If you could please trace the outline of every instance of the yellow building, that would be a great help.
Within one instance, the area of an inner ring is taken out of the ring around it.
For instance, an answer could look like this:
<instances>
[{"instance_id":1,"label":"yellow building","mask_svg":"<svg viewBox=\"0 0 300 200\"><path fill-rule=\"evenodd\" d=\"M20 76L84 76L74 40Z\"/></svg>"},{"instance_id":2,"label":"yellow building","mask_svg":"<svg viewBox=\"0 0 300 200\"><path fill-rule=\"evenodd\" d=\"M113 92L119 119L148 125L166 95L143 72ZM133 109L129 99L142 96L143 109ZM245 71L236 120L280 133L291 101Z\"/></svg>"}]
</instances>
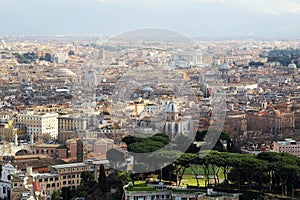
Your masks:
<instances>
[{"instance_id":1,"label":"yellow building","mask_svg":"<svg viewBox=\"0 0 300 200\"><path fill-rule=\"evenodd\" d=\"M87 127L87 120L84 118L80 116L66 115L60 115L58 118L58 130L61 131L75 131L73 130L80 131L85 131Z\"/></svg>"},{"instance_id":2,"label":"yellow building","mask_svg":"<svg viewBox=\"0 0 300 200\"><path fill-rule=\"evenodd\" d=\"M0 121L0 136L2 140L8 141L12 141L14 138L15 133L17 133L17 129L14 129L14 120L8 120L4 121Z\"/></svg>"}]
</instances>

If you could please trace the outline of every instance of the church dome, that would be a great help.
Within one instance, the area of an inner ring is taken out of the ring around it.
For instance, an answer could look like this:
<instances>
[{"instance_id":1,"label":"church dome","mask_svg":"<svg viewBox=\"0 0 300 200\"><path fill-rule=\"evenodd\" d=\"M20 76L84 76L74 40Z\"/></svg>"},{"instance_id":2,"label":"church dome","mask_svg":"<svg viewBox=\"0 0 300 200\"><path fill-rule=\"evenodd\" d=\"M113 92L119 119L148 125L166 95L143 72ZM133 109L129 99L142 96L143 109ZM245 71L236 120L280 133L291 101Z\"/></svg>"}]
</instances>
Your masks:
<instances>
[{"instance_id":1,"label":"church dome","mask_svg":"<svg viewBox=\"0 0 300 200\"><path fill-rule=\"evenodd\" d=\"M54 72L55 75L59 77L71 77L76 76L76 74L70 70L66 68L58 68L60 69L55 69Z\"/></svg>"},{"instance_id":2,"label":"church dome","mask_svg":"<svg viewBox=\"0 0 300 200\"><path fill-rule=\"evenodd\" d=\"M177 107L173 101L170 101L166 108L166 112L169 113L177 113L178 111Z\"/></svg>"},{"instance_id":3,"label":"church dome","mask_svg":"<svg viewBox=\"0 0 300 200\"><path fill-rule=\"evenodd\" d=\"M296 64L292 63L288 65L288 68L292 69L296 69L297 68Z\"/></svg>"},{"instance_id":4,"label":"church dome","mask_svg":"<svg viewBox=\"0 0 300 200\"><path fill-rule=\"evenodd\" d=\"M220 70L229 70L230 69L230 65L226 62L225 62L220 66Z\"/></svg>"}]
</instances>

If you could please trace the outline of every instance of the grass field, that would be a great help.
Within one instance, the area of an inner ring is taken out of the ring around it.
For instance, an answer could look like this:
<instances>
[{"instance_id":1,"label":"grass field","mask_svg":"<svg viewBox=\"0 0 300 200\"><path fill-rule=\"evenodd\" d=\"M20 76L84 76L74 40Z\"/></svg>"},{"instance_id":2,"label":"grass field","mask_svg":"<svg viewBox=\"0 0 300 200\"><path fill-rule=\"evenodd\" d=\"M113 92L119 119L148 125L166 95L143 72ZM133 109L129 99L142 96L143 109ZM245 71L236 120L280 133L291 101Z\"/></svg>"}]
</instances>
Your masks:
<instances>
[{"instance_id":1,"label":"grass field","mask_svg":"<svg viewBox=\"0 0 300 200\"><path fill-rule=\"evenodd\" d=\"M192 174L192 170L188 168L188 170L187 168L183 177L183 181L182 179L181 184L183 187L184 185L197 186L197 182L193 173ZM218 174L220 182L222 182L224 180L224 176L223 171L224 170L220 169ZM199 181L200 186L203 187L205 186L205 182L204 178L202 179L198 179ZM204 176L204 171L201 171L200 169L199 173L201 174L198 174ZM213 178L208 182L213 183L214 183L214 179ZM211 169L210 171L210 175L213 176L212 171Z\"/></svg>"}]
</instances>

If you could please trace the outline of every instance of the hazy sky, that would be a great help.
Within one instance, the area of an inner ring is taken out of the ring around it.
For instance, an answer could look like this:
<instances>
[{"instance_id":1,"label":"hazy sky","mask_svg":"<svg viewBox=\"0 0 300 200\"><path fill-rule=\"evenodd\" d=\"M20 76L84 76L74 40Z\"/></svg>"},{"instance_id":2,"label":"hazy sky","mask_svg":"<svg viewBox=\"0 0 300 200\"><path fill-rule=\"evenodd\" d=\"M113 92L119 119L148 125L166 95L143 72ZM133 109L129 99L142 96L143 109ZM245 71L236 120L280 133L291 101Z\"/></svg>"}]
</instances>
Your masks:
<instances>
[{"instance_id":1,"label":"hazy sky","mask_svg":"<svg viewBox=\"0 0 300 200\"><path fill-rule=\"evenodd\" d=\"M291 36L300 38L300 0L0 0L0 35L15 34L88 34L95 33L114 34L128 30L145 27L158 27L176 30L192 36L235 36L256 35L268 37L269 36Z\"/></svg>"}]
</instances>

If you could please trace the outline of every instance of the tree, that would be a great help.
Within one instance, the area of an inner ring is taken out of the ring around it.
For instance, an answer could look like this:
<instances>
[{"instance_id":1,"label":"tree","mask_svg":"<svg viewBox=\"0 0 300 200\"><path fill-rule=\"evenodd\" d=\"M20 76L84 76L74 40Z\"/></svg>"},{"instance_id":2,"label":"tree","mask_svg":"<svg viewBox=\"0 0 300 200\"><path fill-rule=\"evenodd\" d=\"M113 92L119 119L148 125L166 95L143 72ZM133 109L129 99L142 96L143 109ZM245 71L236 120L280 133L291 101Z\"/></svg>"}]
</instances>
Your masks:
<instances>
[{"instance_id":1,"label":"tree","mask_svg":"<svg viewBox=\"0 0 300 200\"><path fill-rule=\"evenodd\" d=\"M120 150L116 149L111 149L106 152L107 158L113 166L112 167L116 169L117 168L119 164L123 163L125 160L125 153Z\"/></svg>"},{"instance_id":2,"label":"tree","mask_svg":"<svg viewBox=\"0 0 300 200\"><path fill-rule=\"evenodd\" d=\"M134 153L147 153L156 151L162 148L170 142L170 139L164 134L159 133L149 138L145 138L133 136L130 135L123 138L122 141L126 143L128 151Z\"/></svg>"},{"instance_id":3,"label":"tree","mask_svg":"<svg viewBox=\"0 0 300 200\"><path fill-rule=\"evenodd\" d=\"M197 157L194 158L191 163L190 168L194 175L197 182L197 187L201 186L199 185L199 181L198 178L200 174L201 176L200 172L202 172L202 163L203 159L202 159L197 156Z\"/></svg>"},{"instance_id":4,"label":"tree","mask_svg":"<svg viewBox=\"0 0 300 200\"><path fill-rule=\"evenodd\" d=\"M63 187L61 190L61 196L63 200L69 200L73 198L73 195L71 190L70 187Z\"/></svg>"},{"instance_id":5,"label":"tree","mask_svg":"<svg viewBox=\"0 0 300 200\"><path fill-rule=\"evenodd\" d=\"M94 190L95 182L96 184L93 173L86 171L85 171L80 174L81 180L80 185L76 187L75 191L75 195L78 196L87 196L90 192Z\"/></svg>"},{"instance_id":6,"label":"tree","mask_svg":"<svg viewBox=\"0 0 300 200\"><path fill-rule=\"evenodd\" d=\"M291 183L289 183L292 187L292 194L294 191L294 184L297 177L298 179L299 175L299 160L297 157L290 154L285 153L281 153L280 156L280 160L274 163L273 164L274 170L275 172L279 177L281 183L281 187L282 195L288 195L288 184L288 180L291 179Z\"/></svg>"},{"instance_id":7,"label":"tree","mask_svg":"<svg viewBox=\"0 0 300 200\"><path fill-rule=\"evenodd\" d=\"M269 192L272 192L274 187L275 180L274 179L275 174L274 170L275 168L274 163L280 161L281 157L279 153L273 152L263 152L259 154L258 153L257 158L268 162L267 171L267 172L269 179L267 185L268 183L268 188Z\"/></svg>"},{"instance_id":8,"label":"tree","mask_svg":"<svg viewBox=\"0 0 300 200\"><path fill-rule=\"evenodd\" d=\"M106 193L108 190L107 186L106 177L104 166L105 165L100 165L100 171L99 175L98 180L99 187L101 192Z\"/></svg>"},{"instance_id":9,"label":"tree","mask_svg":"<svg viewBox=\"0 0 300 200\"><path fill-rule=\"evenodd\" d=\"M257 174L261 175L262 172L265 171L267 166L265 161L260 160L256 158L253 156L245 156L240 160L242 161L241 164L240 169L243 173L243 174L246 178L247 179L248 187L251 191L252 188L252 185L253 177Z\"/></svg>"},{"instance_id":10,"label":"tree","mask_svg":"<svg viewBox=\"0 0 300 200\"><path fill-rule=\"evenodd\" d=\"M152 169L160 169L160 178L162 181L162 168L168 165L173 162L179 158L180 158L183 153L179 151L173 150L160 150L150 154L145 158L145 162L147 162Z\"/></svg>"},{"instance_id":11,"label":"tree","mask_svg":"<svg viewBox=\"0 0 300 200\"><path fill-rule=\"evenodd\" d=\"M221 153L217 151L212 151L206 156L208 160L208 162L209 162L213 173L214 179L214 181L215 185L219 183L219 178L218 174L219 170L222 165L223 161L223 159L220 155Z\"/></svg>"},{"instance_id":12,"label":"tree","mask_svg":"<svg viewBox=\"0 0 300 200\"><path fill-rule=\"evenodd\" d=\"M141 162L136 164L133 166L133 169L134 173L138 173L139 175L139 177L140 175L143 181L144 179L144 173L142 173L148 171L149 167L149 165L145 163Z\"/></svg>"},{"instance_id":13,"label":"tree","mask_svg":"<svg viewBox=\"0 0 300 200\"><path fill-rule=\"evenodd\" d=\"M51 200L61 200L62 198L59 192L55 190L52 194Z\"/></svg>"},{"instance_id":14,"label":"tree","mask_svg":"<svg viewBox=\"0 0 300 200\"><path fill-rule=\"evenodd\" d=\"M92 186L93 185L95 181L94 177L92 173L87 171L85 171L81 173L81 184L89 186Z\"/></svg>"},{"instance_id":15,"label":"tree","mask_svg":"<svg viewBox=\"0 0 300 200\"><path fill-rule=\"evenodd\" d=\"M177 180L176 181L177 186L180 186L185 170L190 166L192 162L198 155L194 154L186 153L184 153L181 157L174 162L175 168L175 172Z\"/></svg>"}]
</instances>

